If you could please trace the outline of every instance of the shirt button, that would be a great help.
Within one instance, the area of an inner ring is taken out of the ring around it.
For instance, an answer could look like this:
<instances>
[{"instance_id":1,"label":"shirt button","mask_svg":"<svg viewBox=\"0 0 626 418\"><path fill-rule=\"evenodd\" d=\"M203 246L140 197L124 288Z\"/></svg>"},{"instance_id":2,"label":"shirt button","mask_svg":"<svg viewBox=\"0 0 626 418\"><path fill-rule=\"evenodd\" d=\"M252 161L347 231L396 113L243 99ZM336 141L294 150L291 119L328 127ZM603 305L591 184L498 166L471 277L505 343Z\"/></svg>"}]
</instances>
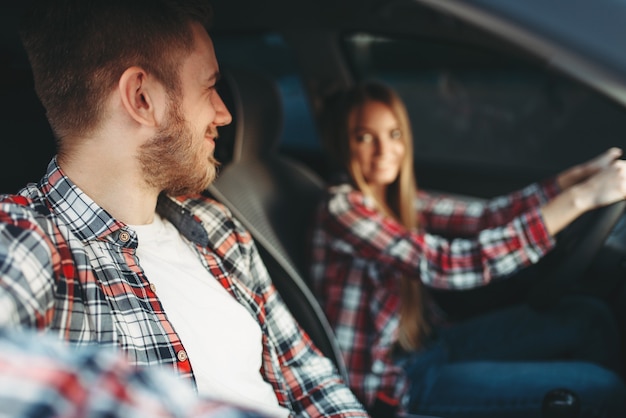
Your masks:
<instances>
[{"instance_id":1,"label":"shirt button","mask_svg":"<svg viewBox=\"0 0 626 418\"><path fill-rule=\"evenodd\" d=\"M156 293L156 285L154 283L150 283L150 285L149 285L152 292L155 293Z\"/></svg>"},{"instance_id":2,"label":"shirt button","mask_svg":"<svg viewBox=\"0 0 626 418\"><path fill-rule=\"evenodd\" d=\"M129 241L130 239L130 235L128 232L124 231L122 231L119 235L119 239L124 243Z\"/></svg>"},{"instance_id":3,"label":"shirt button","mask_svg":"<svg viewBox=\"0 0 626 418\"><path fill-rule=\"evenodd\" d=\"M181 350L177 352L177 357L180 362L182 362L186 361L188 357L186 352L185 350Z\"/></svg>"}]
</instances>

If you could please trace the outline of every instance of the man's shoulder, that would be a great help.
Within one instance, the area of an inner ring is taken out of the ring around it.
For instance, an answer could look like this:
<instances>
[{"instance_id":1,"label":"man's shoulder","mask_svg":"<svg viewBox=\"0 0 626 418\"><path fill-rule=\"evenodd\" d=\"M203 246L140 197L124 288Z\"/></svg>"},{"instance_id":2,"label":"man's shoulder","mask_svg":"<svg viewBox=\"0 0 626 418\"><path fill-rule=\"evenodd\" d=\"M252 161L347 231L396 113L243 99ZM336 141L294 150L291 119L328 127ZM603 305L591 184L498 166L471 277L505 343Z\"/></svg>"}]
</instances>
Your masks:
<instances>
[{"instance_id":1,"label":"man's shoulder","mask_svg":"<svg viewBox=\"0 0 626 418\"><path fill-rule=\"evenodd\" d=\"M216 217L224 219L232 219L233 215L229 209L220 202L209 196L202 194L197 194L195 195L188 195L175 198L178 203L193 214L204 220L206 218Z\"/></svg>"},{"instance_id":2,"label":"man's shoulder","mask_svg":"<svg viewBox=\"0 0 626 418\"><path fill-rule=\"evenodd\" d=\"M200 221L209 234L211 240L222 240L225 235L234 235L238 237L236 240L242 243L250 241L249 232L239 221L234 215L229 208L208 195L200 194L194 195L183 196L175 198L178 204L188 211Z\"/></svg>"},{"instance_id":3,"label":"man's shoulder","mask_svg":"<svg viewBox=\"0 0 626 418\"><path fill-rule=\"evenodd\" d=\"M35 196L29 196L25 194L17 194L11 195L5 194L0 196L0 252L4 252L5 256L12 251L14 255L19 254L22 259L25 252L40 260L40 264L46 263L45 259L54 251L53 238L58 236L55 232L57 227L54 222L49 209L43 200Z\"/></svg>"},{"instance_id":4,"label":"man's shoulder","mask_svg":"<svg viewBox=\"0 0 626 418\"><path fill-rule=\"evenodd\" d=\"M20 195L10 194L0 194L0 205L16 205L19 207L30 207L35 201L31 198Z\"/></svg>"},{"instance_id":5,"label":"man's shoulder","mask_svg":"<svg viewBox=\"0 0 626 418\"><path fill-rule=\"evenodd\" d=\"M203 228L206 232L209 246L220 255L225 258L232 258L236 261L237 257L243 252L247 252L253 241L249 232L236 218L228 208L218 201L213 198L206 195L194 195L192 196L183 196L175 198L175 201L186 210L201 223Z\"/></svg>"},{"instance_id":6,"label":"man's shoulder","mask_svg":"<svg viewBox=\"0 0 626 418\"><path fill-rule=\"evenodd\" d=\"M0 194L0 222L5 223L11 220L15 221L22 220L32 220L33 222L47 216L50 212L48 207L42 199L36 188L27 188L22 190L19 194Z\"/></svg>"}]
</instances>

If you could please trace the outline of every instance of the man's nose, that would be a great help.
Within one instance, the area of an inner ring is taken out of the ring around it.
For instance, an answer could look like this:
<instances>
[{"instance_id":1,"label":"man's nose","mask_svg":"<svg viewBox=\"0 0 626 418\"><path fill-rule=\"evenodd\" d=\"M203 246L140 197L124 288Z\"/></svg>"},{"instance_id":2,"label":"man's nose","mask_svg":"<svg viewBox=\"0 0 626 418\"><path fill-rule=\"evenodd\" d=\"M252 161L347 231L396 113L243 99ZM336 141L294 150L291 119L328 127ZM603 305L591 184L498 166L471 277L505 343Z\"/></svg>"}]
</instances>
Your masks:
<instances>
[{"instance_id":1,"label":"man's nose","mask_svg":"<svg viewBox=\"0 0 626 418\"><path fill-rule=\"evenodd\" d=\"M216 94L216 99L214 105L216 111L215 124L218 126L224 126L230 124L232 121L232 116L219 94Z\"/></svg>"}]
</instances>

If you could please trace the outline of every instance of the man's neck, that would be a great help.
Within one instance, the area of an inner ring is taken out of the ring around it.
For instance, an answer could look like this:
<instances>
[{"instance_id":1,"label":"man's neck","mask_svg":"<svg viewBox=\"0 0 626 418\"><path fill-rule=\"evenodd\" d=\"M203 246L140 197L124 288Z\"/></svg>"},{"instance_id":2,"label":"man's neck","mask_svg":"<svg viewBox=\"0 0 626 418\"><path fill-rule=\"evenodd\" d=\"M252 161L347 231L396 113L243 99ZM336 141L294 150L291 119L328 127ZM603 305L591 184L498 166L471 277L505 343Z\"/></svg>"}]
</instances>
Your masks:
<instances>
[{"instance_id":1,"label":"man's neck","mask_svg":"<svg viewBox=\"0 0 626 418\"><path fill-rule=\"evenodd\" d=\"M143 179L138 164L120 152L119 157L106 150L102 153L92 150L87 154L78 154L66 159L59 157L58 163L65 174L86 194L116 219L127 224L139 225L151 223L154 218L159 191L148 186Z\"/></svg>"}]
</instances>

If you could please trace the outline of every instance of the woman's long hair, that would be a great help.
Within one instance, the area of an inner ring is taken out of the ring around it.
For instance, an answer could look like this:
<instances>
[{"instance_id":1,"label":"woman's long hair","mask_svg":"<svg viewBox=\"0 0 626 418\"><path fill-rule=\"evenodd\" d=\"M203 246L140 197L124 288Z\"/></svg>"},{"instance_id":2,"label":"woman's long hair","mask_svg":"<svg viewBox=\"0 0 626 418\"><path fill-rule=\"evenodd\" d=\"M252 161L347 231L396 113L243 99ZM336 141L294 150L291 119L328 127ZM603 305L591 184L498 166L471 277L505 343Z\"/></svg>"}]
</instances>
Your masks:
<instances>
[{"instance_id":1,"label":"woman's long hair","mask_svg":"<svg viewBox=\"0 0 626 418\"><path fill-rule=\"evenodd\" d=\"M375 200L379 210L398 221L409 230L414 230L419 226L415 202L417 187L413 167L413 141L408 113L403 101L393 89L379 82L369 81L355 86L333 98L333 105L329 107L323 124L325 128L324 137L326 150L340 170L347 172L355 187ZM373 193L371 193L358 164L353 163L351 152L349 119L353 112L358 112L367 102L378 102L387 106L396 117L405 146L405 154L397 178L388 188L385 202L378 201ZM398 335L398 343L404 350L413 350L419 347L423 338L430 330L424 315L422 282L416 277L410 278L403 276L400 281L400 317Z\"/></svg>"}]
</instances>

